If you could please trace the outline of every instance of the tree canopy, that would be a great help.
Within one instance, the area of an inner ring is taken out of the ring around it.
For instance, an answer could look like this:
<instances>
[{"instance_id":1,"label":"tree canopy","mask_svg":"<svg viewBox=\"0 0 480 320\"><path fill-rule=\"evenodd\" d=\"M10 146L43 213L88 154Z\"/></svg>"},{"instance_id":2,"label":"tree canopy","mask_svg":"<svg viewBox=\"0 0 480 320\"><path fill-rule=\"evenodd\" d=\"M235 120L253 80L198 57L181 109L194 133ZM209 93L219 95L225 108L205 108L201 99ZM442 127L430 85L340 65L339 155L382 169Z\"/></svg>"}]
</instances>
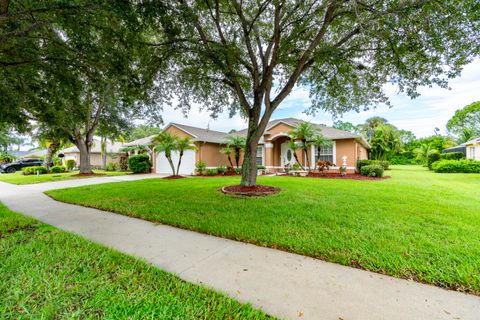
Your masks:
<instances>
[{"instance_id":1,"label":"tree canopy","mask_svg":"<svg viewBox=\"0 0 480 320\"><path fill-rule=\"evenodd\" d=\"M447 129L458 137L460 142L462 143L475 137L480 136L480 101L477 101L468 105L461 109L457 110L452 118L448 121L447 125Z\"/></svg>"},{"instance_id":2,"label":"tree canopy","mask_svg":"<svg viewBox=\"0 0 480 320\"><path fill-rule=\"evenodd\" d=\"M161 73L164 89L175 93L184 109L188 110L193 102L200 103L215 115L227 107L232 114L238 112L245 116L249 122L242 178L242 185L256 184L255 153L257 144L272 114L296 85L309 87L313 102L309 112L313 113L323 110L335 113L341 113L351 110L361 111L379 103L389 103L382 86L386 83L396 84L401 92L416 98L418 86L436 84L446 88L448 79L459 75L461 68L479 53L478 2L473 0L459 1L386 1L344 1L330 0L282 1L257 0L235 1L206 0L200 1L179 0L175 1L143 1L144 13L151 25L152 30L158 30L150 41L160 59L169 59L168 68Z\"/></svg>"}]
</instances>

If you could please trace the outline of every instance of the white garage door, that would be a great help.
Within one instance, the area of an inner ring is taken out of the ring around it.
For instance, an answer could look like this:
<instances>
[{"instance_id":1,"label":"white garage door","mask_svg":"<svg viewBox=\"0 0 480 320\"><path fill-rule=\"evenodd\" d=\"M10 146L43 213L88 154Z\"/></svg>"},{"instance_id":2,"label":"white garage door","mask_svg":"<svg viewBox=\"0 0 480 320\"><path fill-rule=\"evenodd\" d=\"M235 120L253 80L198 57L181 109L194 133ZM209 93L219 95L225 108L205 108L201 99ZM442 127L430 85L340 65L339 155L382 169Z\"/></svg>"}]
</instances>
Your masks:
<instances>
[{"instance_id":1,"label":"white garage door","mask_svg":"<svg viewBox=\"0 0 480 320\"><path fill-rule=\"evenodd\" d=\"M185 175L189 175L194 173L195 169L195 151L191 150L186 150L182 158L182 162L180 168L179 174ZM172 171L168 161L163 152L158 152L156 162L156 172L162 174L172 174ZM172 154L172 159L176 169L179 157L178 152L174 151Z\"/></svg>"}]
</instances>

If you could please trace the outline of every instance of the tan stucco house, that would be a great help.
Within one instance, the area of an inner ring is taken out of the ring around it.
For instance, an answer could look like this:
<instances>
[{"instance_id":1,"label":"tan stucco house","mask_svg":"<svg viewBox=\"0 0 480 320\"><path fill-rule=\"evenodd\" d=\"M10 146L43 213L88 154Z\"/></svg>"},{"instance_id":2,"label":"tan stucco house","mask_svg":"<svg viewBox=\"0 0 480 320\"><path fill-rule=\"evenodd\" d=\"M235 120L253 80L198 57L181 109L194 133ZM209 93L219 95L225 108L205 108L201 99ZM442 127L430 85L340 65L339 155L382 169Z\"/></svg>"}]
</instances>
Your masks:
<instances>
[{"instance_id":1,"label":"tan stucco house","mask_svg":"<svg viewBox=\"0 0 480 320\"><path fill-rule=\"evenodd\" d=\"M476 160L480 160L480 137L473 139L464 143L463 146L467 147L466 148L466 158L469 159Z\"/></svg>"},{"instance_id":2,"label":"tan stucco house","mask_svg":"<svg viewBox=\"0 0 480 320\"><path fill-rule=\"evenodd\" d=\"M120 159L120 155L124 153L120 151L124 146L122 143L116 142L112 144L109 140L106 143L107 159L106 163L114 163L118 164ZM94 139L91 149L90 164L95 168L102 168L102 160L101 143L99 139ZM72 159L75 161L76 167L78 167L80 162L80 153L79 149L75 146L67 148L60 151L59 154L63 154L62 162L64 166L67 160Z\"/></svg>"},{"instance_id":3,"label":"tan stucco house","mask_svg":"<svg viewBox=\"0 0 480 320\"><path fill-rule=\"evenodd\" d=\"M188 150L183 156L180 174L192 174L195 170L195 164L201 160L206 163L207 169L229 164L227 156L219 152L224 146L229 133L194 127L176 123L169 123L163 131L182 137L190 137L195 145L197 150ZM295 126L304 121L299 119L288 118L270 121L260 141L257 150L257 164L266 167L267 171L272 172L281 171L287 163L293 164L295 160L291 150L286 146L290 138L289 133ZM356 160L367 159L370 147L363 137L349 132L318 124L313 124L325 137L333 141L332 146L322 149L319 155L315 155L317 149L313 145L308 153L310 160L313 153L315 159L311 162L313 167L316 160L328 160L335 164L334 171L341 164L343 155L347 157L347 169L353 173L355 169ZM170 173L170 167L163 153L159 152L153 154L153 168L155 173ZM307 161L299 149L296 154L304 167ZM233 135L246 136L247 130L236 131ZM175 163L179 157L175 152L172 156ZM147 146L149 141L143 141Z\"/></svg>"}]
</instances>

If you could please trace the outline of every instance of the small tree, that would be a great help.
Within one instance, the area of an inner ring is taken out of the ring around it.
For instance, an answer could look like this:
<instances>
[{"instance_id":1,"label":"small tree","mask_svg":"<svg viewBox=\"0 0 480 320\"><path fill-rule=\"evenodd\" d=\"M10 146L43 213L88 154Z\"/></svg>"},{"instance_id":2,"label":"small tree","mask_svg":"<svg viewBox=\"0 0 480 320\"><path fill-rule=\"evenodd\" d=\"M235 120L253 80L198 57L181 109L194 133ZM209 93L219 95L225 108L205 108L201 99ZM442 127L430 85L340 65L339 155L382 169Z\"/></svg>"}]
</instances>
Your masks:
<instances>
[{"instance_id":1,"label":"small tree","mask_svg":"<svg viewBox=\"0 0 480 320\"><path fill-rule=\"evenodd\" d=\"M428 143L424 142L419 147L414 150L415 156L416 154L416 159L420 161L424 166L427 165L428 157L431 153L438 152L438 150L433 148L431 144L432 143Z\"/></svg>"},{"instance_id":2,"label":"small tree","mask_svg":"<svg viewBox=\"0 0 480 320\"><path fill-rule=\"evenodd\" d=\"M240 160L241 152L245 150L246 143L246 139L247 138L236 135L231 135L227 137L227 143L226 141L227 146L233 148L235 161L237 169L239 166L240 168Z\"/></svg>"},{"instance_id":3,"label":"small tree","mask_svg":"<svg viewBox=\"0 0 480 320\"><path fill-rule=\"evenodd\" d=\"M177 137L176 141L176 145L175 149L179 152L179 158L177 167L176 171L176 175L179 175L179 172L182 158L186 150L194 150L196 149L194 145L193 145L190 137L180 138Z\"/></svg>"},{"instance_id":4,"label":"small tree","mask_svg":"<svg viewBox=\"0 0 480 320\"><path fill-rule=\"evenodd\" d=\"M300 140L300 148L302 149L305 156L307 168L310 170L310 161L308 155L308 148L312 145L312 141L314 137L317 132L316 128L311 124L307 122L302 122L295 126L289 133L293 141L294 140Z\"/></svg>"},{"instance_id":5,"label":"small tree","mask_svg":"<svg viewBox=\"0 0 480 320\"><path fill-rule=\"evenodd\" d=\"M235 168L234 167L231 157L232 151L230 145L227 145L227 146L221 149L220 152L221 153L227 156L228 160L230 164L231 168Z\"/></svg>"},{"instance_id":6,"label":"small tree","mask_svg":"<svg viewBox=\"0 0 480 320\"><path fill-rule=\"evenodd\" d=\"M296 151L300 149L302 149L302 144L295 141L291 140L288 142L288 147L292 150L294 158L295 158L296 161L303 171L304 169L304 168L300 162L297 155Z\"/></svg>"},{"instance_id":7,"label":"small tree","mask_svg":"<svg viewBox=\"0 0 480 320\"><path fill-rule=\"evenodd\" d=\"M157 136L153 139L153 143L156 145L155 150L158 152L163 152L169 163L172 171L172 174L175 175L176 173L174 164L172 158L172 152L176 150L177 148L177 140L175 136L167 132L162 132Z\"/></svg>"},{"instance_id":8,"label":"small tree","mask_svg":"<svg viewBox=\"0 0 480 320\"><path fill-rule=\"evenodd\" d=\"M325 138L322 133L318 133L314 136L313 140L314 146L315 144L316 152L317 156L321 155L320 154L321 149L323 148L332 146L333 142L329 139ZM315 166L314 170L318 169L317 168L317 161L316 160L314 166Z\"/></svg>"}]
</instances>

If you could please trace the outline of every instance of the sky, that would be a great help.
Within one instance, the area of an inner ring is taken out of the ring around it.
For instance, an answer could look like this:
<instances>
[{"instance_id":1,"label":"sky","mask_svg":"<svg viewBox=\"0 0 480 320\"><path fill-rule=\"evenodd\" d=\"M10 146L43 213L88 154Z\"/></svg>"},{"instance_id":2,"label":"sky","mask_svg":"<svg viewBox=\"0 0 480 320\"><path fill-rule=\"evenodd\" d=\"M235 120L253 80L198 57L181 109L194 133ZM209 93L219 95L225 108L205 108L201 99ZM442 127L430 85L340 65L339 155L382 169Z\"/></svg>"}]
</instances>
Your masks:
<instances>
[{"instance_id":1,"label":"sky","mask_svg":"<svg viewBox=\"0 0 480 320\"><path fill-rule=\"evenodd\" d=\"M421 96L413 100L403 94L398 94L394 87L385 87L393 107L380 106L374 109L357 113L353 112L346 113L339 119L357 124L362 123L370 117L375 116L384 117L391 123L401 129L412 131L418 138L434 134L435 127L439 127L442 134L446 133L446 124L456 111L473 102L480 100L480 58L465 66L461 76L450 81L449 85L450 89L445 89L437 87L424 87L419 90ZM246 127L246 121L238 116L229 118L227 113L219 115L217 119L212 119L207 111L200 111L197 106L190 111L186 119L181 111L173 108L165 108L163 115L164 123L176 122L213 130L226 131L242 129ZM316 123L322 123L328 125L333 125L332 115L322 111L314 116L307 116L304 112L310 104L309 94L307 90L298 88L290 94L273 114L272 119L291 117L299 118Z\"/></svg>"}]
</instances>

